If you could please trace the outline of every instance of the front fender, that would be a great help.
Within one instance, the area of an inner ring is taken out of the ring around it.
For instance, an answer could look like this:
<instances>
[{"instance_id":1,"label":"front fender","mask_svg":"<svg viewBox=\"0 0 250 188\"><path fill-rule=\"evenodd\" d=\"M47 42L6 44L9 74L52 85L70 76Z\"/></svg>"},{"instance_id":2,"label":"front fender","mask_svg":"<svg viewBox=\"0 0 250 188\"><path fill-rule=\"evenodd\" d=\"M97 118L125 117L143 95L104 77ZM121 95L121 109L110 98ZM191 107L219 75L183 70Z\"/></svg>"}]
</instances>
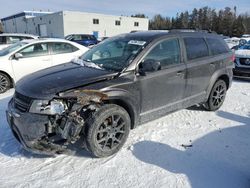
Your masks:
<instances>
[{"instance_id":1,"label":"front fender","mask_svg":"<svg viewBox=\"0 0 250 188\"><path fill-rule=\"evenodd\" d=\"M105 90L104 93L109 96L108 97L106 101L108 103L113 103L121 106L127 110L131 118L132 127L131 127L132 129L136 127L138 124L140 110L140 106L138 97L137 97L125 90L118 88L113 88L109 90Z\"/></svg>"}]
</instances>

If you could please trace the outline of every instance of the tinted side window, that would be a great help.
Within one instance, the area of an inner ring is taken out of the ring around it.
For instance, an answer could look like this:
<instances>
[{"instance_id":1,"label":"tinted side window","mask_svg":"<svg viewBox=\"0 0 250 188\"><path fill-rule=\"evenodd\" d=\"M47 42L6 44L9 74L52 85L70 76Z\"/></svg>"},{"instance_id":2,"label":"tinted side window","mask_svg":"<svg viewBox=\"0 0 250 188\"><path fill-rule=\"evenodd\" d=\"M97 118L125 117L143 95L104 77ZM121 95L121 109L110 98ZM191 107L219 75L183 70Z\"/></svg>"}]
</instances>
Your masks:
<instances>
[{"instance_id":1,"label":"tinted side window","mask_svg":"<svg viewBox=\"0 0 250 188\"><path fill-rule=\"evenodd\" d=\"M209 51L205 41L203 38L196 38L186 37L188 38L184 38L184 42L186 47L187 56L188 60L191 60L208 56L209 55Z\"/></svg>"},{"instance_id":2,"label":"tinted side window","mask_svg":"<svg viewBox=\"0 0 250 188\"><path fill-rule=\"evenodd\" d=\"M81 36L82 40L89 40L89 36L87 35L83 35Z\"/></svg>"},{"instance_id":3,"label":"tinted side window","mask_svg":"<svg viewBox=\"0 0 250 188\"><path fill-rule=\"evenodd\" d=\"M4 36L0 36L0 44L6 44L6 37Z\"/></svg>"},{"instance_id":4,"label":"tinted side window","mask_svg":"<svg viewBox=\"0 0 250 188\"><path fill-rule=\"evenodd\" d=\"M212 38L207 38L207 41L212 54L212 55L216 55L226 53L228 52L228 50L224 43L221 40Z\"/></svg>"},{"instance_id":5,"label":"tinted side window","mask_svg":"<svg viewBox=\"0 0 250 188\"><path fill-rule=\"evenodd\" d=\"M18 52L21 53L23 56L23 58L31 57L35 57L39 56L48 55L48 44L44 43L41 44L41 43L37 44L34 44L27 47L20 51Z\"/></svg>"},{"instance_id":6,"label":"tinted side window","mask_svg":"<svg viewBox=\"0 0 250 188\"><path fill-rule=\"evenodd\" d=\"M72 39L77 41L78 40L82 40L82 39L81 35L73 35Z\"/></svg>"},{"instance_id":7,"label":"tinted side window","mask_svg":"<svg viewBox=\"0 0 250 188\"><path fill-rule=\"evenodd\" d=\"M51 53L56 54L71 53L75 51L79 50L79 49L75 47L70 44L66 43L53 43L51 44L52 50L53 52Z\"/></svg>"},{"instance_id":8,"label":"tinted side window","mask_svg":"<svg viewBox=\"0 0 250 188\"><path fill-rule=\"evenodd\" d=\"M170 65L179 64L180 62L180 48L179 44L178 39L169 39L171 40L166 40L162 42L161 42L154 47L144 59L145 60L143 61L151 59L160 62L161 66L161 69L165 69L163 68L166 67Z\"/></svg>"}]
</instances>

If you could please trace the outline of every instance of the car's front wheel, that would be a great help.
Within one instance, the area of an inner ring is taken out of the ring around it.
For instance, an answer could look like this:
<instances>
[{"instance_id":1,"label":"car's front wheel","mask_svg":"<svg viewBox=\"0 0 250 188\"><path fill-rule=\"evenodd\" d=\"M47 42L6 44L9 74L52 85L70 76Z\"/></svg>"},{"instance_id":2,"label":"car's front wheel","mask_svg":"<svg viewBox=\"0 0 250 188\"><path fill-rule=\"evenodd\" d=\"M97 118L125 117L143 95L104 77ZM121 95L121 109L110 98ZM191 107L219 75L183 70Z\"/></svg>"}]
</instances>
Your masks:
<instances>
[{"instance_id":1,"label":"car's front wheel","mask_svg":"<svg viewBox=\"0 0 250 188\"><path fill-rule=\"evenodd\" d=\"M125 109L117 105L113 104L108 104L103 106L88 119L86 130L86 142L87 148L94 156L99 157L107 157L113 155L119 151L126 141L129 134L130 128L131 123L129 115Z\"/></svg>"},{"instance_id":2,"label":"car's front wheel","mask_svg":"<svg viewBox=\"0 0 250 188\"><path fill-rule=\"evenodd\" d=\"M9 77L5 74L4 73L0 73L0 93L4 93L5 92L9 89L11 84L10 81Z\"/></svg>"},{"instance_id":3,"label":"car's front wheel","mask_svg":"<svg viewBox=\"0 0 250 188\"><path fill-rule=\"evenodd\" d=\"M205 108L210 111L215 111L219 109L222 105L225 99L227 90L227 86L224 80L218 80L214 85L210 93L208 101L205 104Z\"/></svg>"}]
</instances>

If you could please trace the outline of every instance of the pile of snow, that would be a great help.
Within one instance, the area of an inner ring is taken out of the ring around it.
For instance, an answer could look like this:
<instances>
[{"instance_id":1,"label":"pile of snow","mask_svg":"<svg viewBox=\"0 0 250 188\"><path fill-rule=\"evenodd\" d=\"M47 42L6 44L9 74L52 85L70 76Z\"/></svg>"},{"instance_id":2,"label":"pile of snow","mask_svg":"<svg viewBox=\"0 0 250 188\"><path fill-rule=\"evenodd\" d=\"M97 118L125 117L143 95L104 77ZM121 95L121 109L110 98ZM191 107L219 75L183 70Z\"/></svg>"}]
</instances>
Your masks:
<instances>
[{"instance_id":1,"label":"pile of snow","mask_svg":"<svg viewBox=\"0 0 250 188\"><path fill-rule=\"evenodd\" d=\"M128 140L122 150L116 155L109 158L99 159L93 158L85 151L80 152L75 156L71 156L61 155L53 158L35 155L25 151L14 138L8 125L5 119L5 111L8 101L13 93L12 91L0 96L0 187L86 187L90 188L99 187L168 187L177 187L210 188L214 187L225 188L250 188L250 83L242 81L234 81L232 88L229 91L225 102L222 108L216 113L212 112L202 111L195 107L177 112L141 126L131 132Z\"/></svg>"}]
</instances>

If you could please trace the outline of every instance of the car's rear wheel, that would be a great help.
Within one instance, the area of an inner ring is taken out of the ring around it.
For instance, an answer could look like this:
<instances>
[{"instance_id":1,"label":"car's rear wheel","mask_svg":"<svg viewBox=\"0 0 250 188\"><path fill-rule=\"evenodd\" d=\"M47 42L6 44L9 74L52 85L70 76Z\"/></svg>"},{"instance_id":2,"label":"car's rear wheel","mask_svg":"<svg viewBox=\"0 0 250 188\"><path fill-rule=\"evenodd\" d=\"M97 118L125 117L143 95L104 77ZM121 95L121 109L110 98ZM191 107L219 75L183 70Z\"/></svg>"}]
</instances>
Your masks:
<instances>
[{"instance_id":1,"label":"car's rear wheel","mask_svg":"<svg viewBox=\"0 0 250 188\"><path fill-rule=\"evenodd\" d=\"M87 148L94 156L99 157L105 157L113 155L119 151L126 141L129 134L130 128L130 117L126 110L121 107L117 105L111 104L107 104L102 107L95 113L89 119L87 123L86 132L86 144Z\"/></svg>"},{"instance_id":2,"label":"car's rear wheel","mask_svg":"<svg viewBox=\"0 0 250 188\"><path fill-rule=\"evenodd\" d=\"M208 101L205 104L205 108L210 111L215 111L219 109L222 105L225 99L227 90L227 86L224 80L218 80L214 85L210 93Z\"/></svg>"},{"instance_id":3,"label":"car's rear wheel","mask_svg":"<svg viewBox=\"0 0 250 188\"><path fill-rule=\"evenodd\" d=\"M0 73L0 93L3 93L7 91L8 90L9 90L11 83L9 78L6 74L2 73Z\"/></svg>"}]
</instances>

